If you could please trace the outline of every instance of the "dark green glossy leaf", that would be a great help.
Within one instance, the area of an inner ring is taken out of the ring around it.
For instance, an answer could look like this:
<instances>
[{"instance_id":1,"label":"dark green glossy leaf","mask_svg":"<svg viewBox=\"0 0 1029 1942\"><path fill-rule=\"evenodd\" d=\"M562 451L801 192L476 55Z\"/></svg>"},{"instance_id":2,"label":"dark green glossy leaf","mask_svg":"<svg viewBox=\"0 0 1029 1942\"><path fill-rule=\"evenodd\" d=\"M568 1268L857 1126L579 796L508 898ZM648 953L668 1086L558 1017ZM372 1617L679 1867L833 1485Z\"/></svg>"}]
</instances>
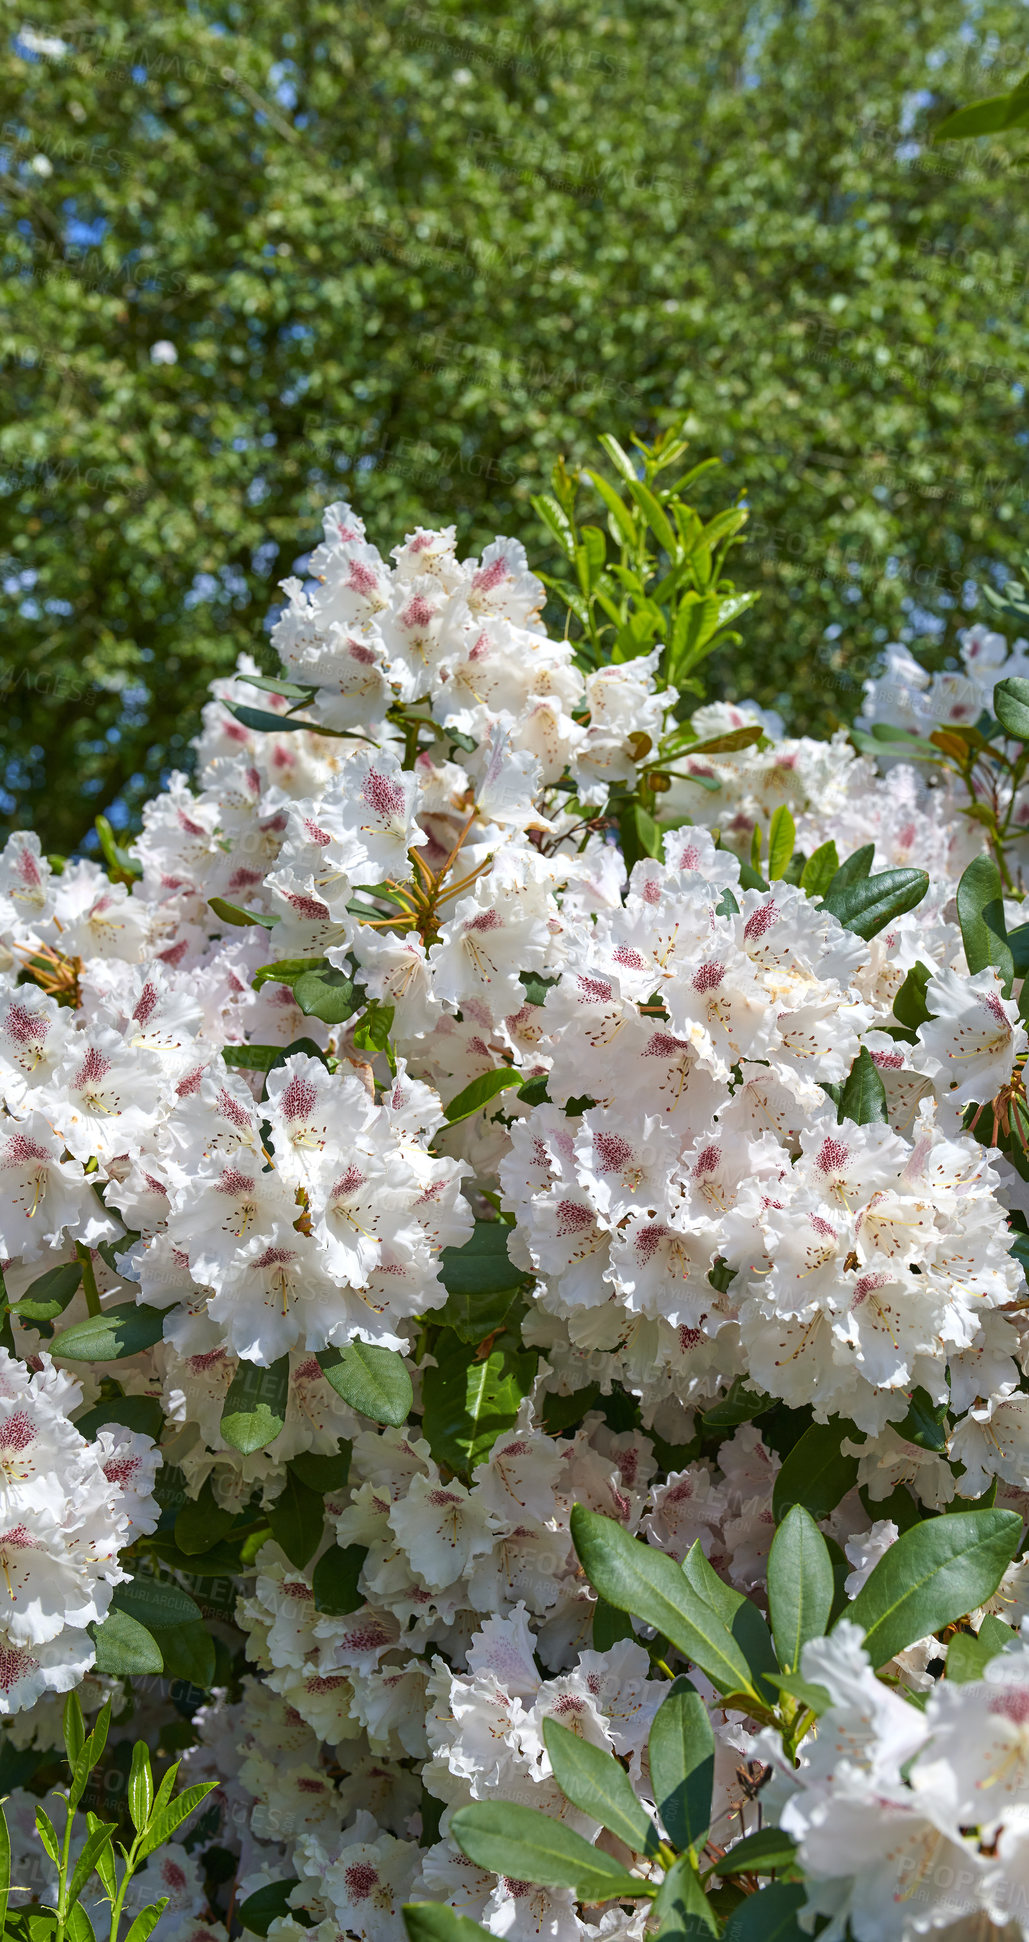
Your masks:
<instances>
[{"instance_id":1,"label":"dark green glossy leaf","mask_svg":"<svg viewBox=\"0 0 1029 1942\"><path fill-rule=\"evenodd\" d=\"M823 907L837 917L839 922L867 941L896 918L919 904L928 890L929 880L926 872L902 868L885 871L873 877L861 878L841 888L831 886L823 901Z\"/></svg>"},{"instance_id":2,"label":"dark green glossy leaf","mask_svg":"<svg viewBox=\"0 0 1029 1942\"><path fill-rule=\"evenodd\" d=\"M450 1835L463 1854L478 1865L510 1879L572 1889L580 1901L596 1902L630 1896L635 1900L648 1891L642 1879L628 1876L619 1864L562 1823L533 1808L508 1801L477 1801L458 1810L451 1819Z\"/></svg>"},{"instance_id":3,"label":"dark green glossy leaf","mask_svg":"<svg viewBox=\"0 0 1029 1942\"><path fill-rule=\"evenodd\" d=\"M301 1570L308 1562L322 1539L325 1517L323 1496L301 1482L294 1472L291 1464L287 1464L283 1490L268 1508L267 1513L273 1536L292 1564Z\"/></svg>"},{"instance_id":4,"label":"dark green glossy leaf","mask_svg":"<svg viewBox=\"0 0 1029 1942\"><path fill-rule=\"evenodd\" d=\"M841 1122L845 1119L859 1125L874 1123L889 1124L885 1089L876 1065L866 1047L862 1046L843 1085L839 1102L839 1118Z\"/></svg>"},{"instance_id":5,"label":"dark green glossy leaf","mask_svg":"<svg viewBox=\"0 0 1029 1942\"><path fill-rule=\"evenodd\" d=\"M358 1589L358 1580L367 1554L367 1547L353 1544L344 1547L334 1546L324 1552L315 1566L313 1576L313 1589L316 1610L334 1616L344 1616L360 1608L365 1601L364 1596Z\"/></svg>"},{"instance_id":6,"label":"dark green glossy leaf","mask_svg":"<svg viewBox=\"0 0 1029 1942\"><path fill-rule=\"evenodd\" d=\"M511 1428L536 1375L537 1351L516 1351L500 1343L481 1359L474 1348L450 1332L441 1337L436 1349L437 1366L425 1368L423 1379L423 1431L435 1459L468 1478L475 1466L486 1459L497 1438Z\"/></svg>"},{"instance_id":7,"label":"dark green glossy leaf","mask_svg":"<svg viewBox=\"0 0 1029 1942\"><path fill-rule=\"evenodd\" d=\"M787 1673L799 1669L803 1647L809 1640L823 1636L829 1626L834 1594L833 1567L826 1543L811 1515L801 1504L794 1504L778 1527L772 1543L768 1568L768 1590L770 1617L779 1664Z\"/></svg>"}]
</instances>

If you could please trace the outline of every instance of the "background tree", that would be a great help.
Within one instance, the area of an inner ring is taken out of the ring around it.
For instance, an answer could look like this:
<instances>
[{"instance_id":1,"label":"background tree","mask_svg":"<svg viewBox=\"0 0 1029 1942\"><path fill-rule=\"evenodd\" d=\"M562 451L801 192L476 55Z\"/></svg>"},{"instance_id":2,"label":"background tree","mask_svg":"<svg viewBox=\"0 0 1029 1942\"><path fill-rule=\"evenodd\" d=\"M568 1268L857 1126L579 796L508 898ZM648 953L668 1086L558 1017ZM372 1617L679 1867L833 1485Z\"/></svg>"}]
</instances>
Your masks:
<instances>
[{"instance_id":1,"label":"background tree","mask_svg":"<svg viewBox=\"0 0 1029 1942\"><path fill-rule=\"evenodd\" d=\"M317 534L320 505L350 495L377 539L456 506L464 543L515 532L546 566L549 543L529 507L556 454L592 463L597 430L646 435L685 421L696 455L723 458L711 505L744 488L754 517L734 577L763 591L740 650L710 669L715 683L789 708L796 725L821 728L854 708L857 681L879 643L903 630L944 656L966 618L965 583L991 574L1021 540L1028 214L1012 148L931 150L926 130L961 100L1013 85L1025 60L1020 8L991 0L971 20L963 0L772 5L772 0L543 0L500 17L490 0L197 3L156 14L141 0L96 0L85 20L46 0L0 56L5 216L0 528L6 760L0 809L67 851L102 808L123 824L169 766L181 765L203 683L261 640L278 581Z\"/></svg>"}]
</instances>

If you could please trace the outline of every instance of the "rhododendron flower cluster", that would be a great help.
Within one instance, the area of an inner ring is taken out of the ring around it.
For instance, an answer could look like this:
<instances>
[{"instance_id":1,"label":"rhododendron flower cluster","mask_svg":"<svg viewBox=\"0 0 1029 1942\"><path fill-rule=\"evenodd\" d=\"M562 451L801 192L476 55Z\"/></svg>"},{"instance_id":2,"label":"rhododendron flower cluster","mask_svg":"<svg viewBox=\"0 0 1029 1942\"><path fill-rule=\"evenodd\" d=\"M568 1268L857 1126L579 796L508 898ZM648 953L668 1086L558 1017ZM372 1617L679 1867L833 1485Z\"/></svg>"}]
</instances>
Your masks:
<instances>
[{"instance_id":1,"label":"rhododendron flower cluster","mask_svg":"<svg viewBox=\"0 0 1029 1942\"><path fill-rule=\"evenodd\" d=\"M205 704L193 775L172 774L125 849L100 825L104 862L48 858L31 832L16 832L0 856L0 1257L5 1295L0 1371L0 1707L9 1716L0 1762L18 1858L60 1734L58 1695L78 1686L87 1714L112 1699L111 1754L138 1737L216 1790L188 1830L149 1862L132 1892L170 1897L161 1935L404 1942L406 1904L441 1902L502 1938L637 1938L679 1839L652 1752L671 1673L687 1671L713 1740L711 1813L691 1865L718 1933L764 1878L831 1941L1029 1935L1028 1594L1020 1525L1029 1505L1024 940L1019 937L1020 744L1009 724L997 821L963 814L961 750L927 736L1012 710L1023 647L971 629L962 674L930 678L895 649L853 740L795 738L750 702L698 704L688 665L661 642L607 657L543 625L544 589L513 540L459 559L454 528L415 531L383 559L350 506L334 504L304 579L289 579L271 634L280 676L245 658ZM779 1655L735 1687L643 1610L617 1604L590 1569L583 1516L753 1627L771 1622ZM492 1802L539 1811L624 1871L610 1899L475 1860L467 1816ZM875 1588L915 1532L954 1543L978 1516L988 1560L953 1613L928 1605L922 1630L876 1633ZM829 1559L831 1617L786 1656L770 1558L797 1505ZM654 1849L635 1848L570 1796L555 1768L556 1727L614 1762L657 1829ZM763 1828L787 1843L780 1860L733 1871L732 1849ZM709 553L698 553L683 598L730 601Z\"/></svg>"}]
</instances>

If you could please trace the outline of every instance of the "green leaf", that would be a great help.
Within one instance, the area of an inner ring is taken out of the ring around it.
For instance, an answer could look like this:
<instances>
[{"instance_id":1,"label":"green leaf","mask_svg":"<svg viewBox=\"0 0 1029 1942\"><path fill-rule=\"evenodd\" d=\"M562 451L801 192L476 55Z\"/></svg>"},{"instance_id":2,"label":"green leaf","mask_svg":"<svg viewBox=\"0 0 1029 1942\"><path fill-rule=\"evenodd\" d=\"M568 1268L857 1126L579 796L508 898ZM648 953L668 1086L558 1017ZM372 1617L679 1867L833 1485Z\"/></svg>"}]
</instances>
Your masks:
<instances>
[{"instance_id":1,"label":"green leaf","mask_svg":"<svg viewBox=\"0 0 1029 1942\"><path fill-rule=\"evenodd\" d=\"M714 1871L720 1878L742 1873L764 1874L793 1865L796 1853L796 1843L786 1832L777 1827L767 1827L745 1837L733 1846L723 1858L716 1862Z\"/></svg>"},{"instance_id":2,"label":"green leaf","mask_svg":"<svg viewBox=\"0 0 1029 1942\"><path fill-rule=\"evenodd\" d=\"M833 1603L834 1587L832 1563L825 1541L810 1513L800 1504L794 1504L778 1527L771 1547L768 1569L769 1611L779 1664L787 1673L799 1669L802 1648L809 1640L823 1636L828 1628Z\"/></svg>"},{"instance_id":3,"label":"green leaf","mask_svg":"<svg viewBox=\"0 0 1029 1942\"><path fill-rule=\"evenodd\" d=\"M164 1426L164 1415L160 1400L154 1397L129 1395L103 1399L75 1419L76 1428L88 1439L94 1439L100 1430L112 1424L118 1424L151 1437L155 1442L159 1442Z\"/></svg>"},{"instance_id":4,"label":"green leaf","mask_svg":"<svg viewBox=\"0 0 1029 1942\"><path fill-rule=\"evenodd\" d=\"M915 1641L932 1634L990 1600L1021 1541L1022 1520L1015 1512L994 1509L959 1513L933 1518L902 1534L879 1561L850 1606L846 1616L865 1631L865 1645L874 1666L882 1666Z\"/></svg>"},{"instance_id":5,"label":"green leaf","mask_svg":"<svg viewBox=\"0 0 1029 1942\"><path fill-rule=\"evenodd\" d=\"M291 1465L287 1464L284 1488L267 1512L274 1539L297 1569L302 1569L308 1562L322 1539L325 1517L323 1497L299 1480Z\"/></svg>"},{"instance_id":6,"label":"green leaf","mask_svg":"<svg viewBox=\"0 0 1029 1942\"><path fill-rule=\"evenodd\" d=\"M767 877L770 882L782 878L793 856L796 840L795 823L787 805L780 805L775 809L770 820L768 844Z\"/></svg>"},{"instance_id":7,"label":"green leaf","mask_svg":"<svg viewBox=\"0 0 1029 1942\"><path fill-rule=\"evenodd\" d=\"M977 1635L959 1631L950 1638L947 1650L946 1677L951 1683L966 1683L979 1681L991 1660L1013 1643L1018 1635L1005 1623L991 1614L986 1614Z\"/></svg>"},{"instance_id":8,"label":"green leaf","mask_svg":"<svg viewBox=\"0 0 1029 1942\"><path fill-rule=\"evenodd\" d=\"M2 1803L0 1803L0 1936L5 1935L8 1904L11 1885L11 1845L9 1831Z\"/></svg>"},{"instance_id":9,"label":"green leaf","mask_svg":"<svg viewBox=\"0 0 1029 1942\"><path fill-rule=\"evenodd\" d=\"M859 1125L874 1123L889 1124L885 1089L880 1074L867 1048L862 1046L851 1068L842 1090L839 1102L838 1116L840 1121L847 1120Z\"/></svg>"},{"instance_id":10,"label":"green leaf","mask_svg":"<svg viewBox=\"0 0 1029 1942\"><path fill-rule=\"evenodd\" d=\"M637 1796L628 1775L613 1754L590 1744L552 1718L543 1721L543 1740L558 1786L571 1803L618 1837L634 1854L655 1856L660 1844L657 1830Z\"/></svg>"},{"instance_id":11,"label":"green leaf","mask_svg":"<svg viewBox=\"0 0 1029 1942\"><path fill-rule=\"evenodd\" d=\"M812 1423L785 1457L773 1485L773 1513L777 1522L782 1520L793 1505L802 1504L816 1521L827 1516L857 1482L859 1463L857 1456L843 1455L841 1443L858 1439L858 1433L849 1421L838 1418L827 1424Z\"/></svg>"},{"instance_id":12,"label":"green leaf","mask_svg":"<svg viewBox=\"0 0 1029 1942\"><path fill-rule=\"evenodd\" d=\"M176 1830L196 1809L207 1795L216 1789L218 1782L196 1784L186 1789L174 1800L160 1810L156 1808L148 1829L141 1843L140 1856L145 1858L166 1842Z\"/></svg>"},{"instance_id":13,"label":"green leaf","mask_svg":"<svg viewBox=\"0 0 1029 1942\"><path fill-rule=\"evenodd\" d=\"M740 1903L730 1916L723 1934L723 1942L812 1942L808 1931L800 1926L799 1915L806 1905L807 1897L803 1885L794 1883L772 1883Z\"/></svg>"},{"instance_id":14,"label":"green leaf","mask_svg":"<svg viewBox=\"0 0 1029 1942\"><path fill-rule=\"evenodd\" d=\"M433 1321L453 1329L463 1341L477 1343L501 1326L520 1284L526 1279L524 1271L515 1266L508 1253L509 1226L499 1221L478 1221L468 1242L460 1248L444 1248L440 1258L440 1277L449 1294L446 1305L433 1311Z\"/></svg>"},{"instance_id":15,"label":"green leaf","mask_svg":"<svg viewBox=\"0 0 1029 1942\"><path fill-rule=\"evenodd\" d=\"M94 1633L96 1653L95 1672L118 1677L149 1673L162 1673L164 1669L163 1655L151 1632L123 1611L113 1608Z\"/></svg>"},{"instance_id":16,"label":"green leaf","mask_svg":"<svg viewBox=\"0 0 1029 1942\"><path fill-rule=\"evenodd\" d=\"M348 1480L353 1446L345 1439L341 1439L336 1453L305 1451L290 1459L291 1468L300 1481L323 1496L344 1489Z\"/></svg>"},{"instance_id":17,"label":"green leaf","mask_svg":"<svg viewBox=\"0 0 1029 1942\"><path fill-rule=\"evenodd\" d=\"M145 1742L139 1741L133 1745L128 1790L128 1804L133 1825L138 1833L145 1825L153 1808L154 1786L148 1748Z\"/></svg>"},{"instance_id":18,"label":"green leaf","mask_svg":"<svg viewBox=\"0 0 1029 1942\"><path fill-rule=\"evenodd\" d=\"M771 1701L773 1694L765 1681L765 1675L777 1669L772 1639L765 1621L753 1602L723 1580L710 1564L699 1541L694 1542L682 1565L683 1574L694 1593L730 1632L746 1660L753 1680L753 1689L763 1699Z\"/></svg>"},{"instance_id":19,"label":"green leaf","mask_svg":"<svg viewBox=\"0 0 1029 1942\"><path fill-rule=\"evenodd\" d=\"M455 1124L479 1111L502 1091L522 1084L525 1074L520 1070L505 1066L491 1071L474 1080L457 1094L444 1110L444 1116L449 1123Z\"/></svg>"},{"instance_id":20,"label":"green leaf","mask_svg":"<svg viewBox=\"0 0 1029 1942\"><path fill-rule=\"evenodd\" d=\"M522 1401L531 1389L537 1365L536 1350L517 1351L500 1343L480 1360L474 1348L450 1333L442 1337L436 1347L437 1366L425 1369L423 1379L423 1432L437 1463L444 1463L467 1479L475 1467L487 1458L496 1440L515 1424Z\"/></svg>"},{"instance_id":21,"label":"green leaf","mask_svg":"<svg viewBox=\"0 0 1029 1942\"><path fill-rule=\"evenodd\" d=\"M168 1905L169 1897L162 1897L156 1902L145 1907L134 1919L126 1935L125 1942L146 1942L160 1920Z\"/></svg>"},{"instance_id":22,"label":"green leaf","mask_svg":"<svg viewBox=\"0 0 1029 1942\"><path fill-rule=\"evenodd\" d=\"M91 1362L105 1362L140 1353L162 1339L165 1313L144 1304L124 1303L107 1308L98 1316L92 1316L54 1335L48 1345L49 1352L58 1359Z\"/></svg>"},{"instance_id":23,"label":"green leaf","mask_svg":"<svg viewBox=\"0 0 1029 1942\"><path fill-rule=\"evenodd\" d=\"M907 973L893 1001L893 1012L899 1023L912 1031L916 1031L930 1016L926 1000L926 989L933 972L919 960Z\"/></svg>"},{"instance_id":24,"label":"green leaf","mask_svg":"<svg viewBox=\"0 0 1029 1942\"><path fill-rule=\"evenodd\" d=\"M491 1933L469 1918L458 1914L445 1903L408 1904L401 1908L409 1942L480 1942Z\"/></svg>"},{"instance_id":25,"label":"green leaf","mask_svg":"<svg viewBox=\"0 0 1029 1942\"><path fill-rule=\"evenodd\" d=\"M360 1608L365 1601L358 1587L359 1576L368 1553L366 1546L351 1544L344 1547L334 1546L323 1553L315 1566L312 1583L316 1610L332 1616L344 1616Z\"/></svg>"},{"instance_id":26,"label":"green leaf","mask_svg":"<svg viewBox=\"0 0 1029 1942\"><path fill-rule=\"evenodd\" d=\"M992 856L982 855L973 859L960 878L956 894L957 913L969 972L973 974L992 966L998 970L1006 993L1010 991L1014 976L1014 960L1007 940L1003 906L1003 886L998 866Z\"/></svg>"},{"instance_id":27,"label":"green leaf","mask_svg":"<svg viewBox=\"0 0 1029 1942\"><path fill-rule=\"evenodd\" d=\"M512 1880L573 1889L578 1900L592 1902L631 1897L635 1900L648 1893L648 1883L629 1875L613 1860L562 1823L533 1808L508 1801L477 1801L456 1811L450 1823L450 1835L462 1853L479 1866Z\"/></svg>"},{"instance_id":28,"label":"green leaf","mask_svg":"<svg viewBox=\"0 0 1029 1942\"><path fill-rule=\"evenodd\" d=\"M839 865L828 887L831 892L841 891L869 878L876 848L873 842L860 847Z\"/></svg>"},{"instance_id":29,"label":"green leaf","mask_svg":"<svg viewBox=\"0 0 1029 1942\"><path fill-rule=\"evenodd\" d=\"M50 1322L67 1308L81 1283L82 1275L82 1261L63 1263L47 1271L34 1280L22 1296L10 1306L23 1324Z\"/></svg>"},{"instance_id":30,"label":"green leaf","mask_svg":"<svg viewBox=\"0 0 1029 1942\"><path fill-rule=\"evenodd\" d=\"M701 1425L705 1434L727 1430L761 1415L771 1407L772 1399L762 1392L755 1391L749 1387L743 1377L735 1377L726 1395L701 1415Z\"/></svg>"},{"instance_id":31,"label":"green leaf","mask_svg":"<svg viewBox=\"0 0 1029 1942\"><path fill-rule=\"evenodd\" d=\"M289 1357L284 1356L267 1367L241 1360L238 1364L224 1402L220 1425L221 1435L229 1446L244 1455L252 1454L264 1448L280 1434L286 1421L289 1386Z\"/></svg>"},{"instance_id":32,"label":"green leaf","mask_svg":"<svg viewBox=\"0 0 1029 1942\"><path fill-rule=\"evenodd\" d=\"M662 846L662 833L652 816L637 802L631 802L620 811L619 832L625 870L629 873L643 857L660 857Z\"/></svg>"},{"instance_id":33,"label":"green leaf","mask_svg":"<svg viewBox=\"0 0 1029 1942\"><path fill-rule=\"evenodd\" d=\"M309 956L304 958L280 959L259 968L250 982L253 990L259 990L268 982L278 982L293 988L297 980L310 973L328 968L328 959Z\"/></svg>"},{"instance_id":34,"label":"green leaf","mask_svg":"<svg viewBox=\"0 0 1029 1942\"><path fill-rule=\"evenodd\" d=\"M205 1692L210 1691L214 1683L216 1670L216 1657L214 1639L203 1618L187 1623L178 1623L171 1627L153 1627L153 1635L163 1656L165 1677L187 1682Z\"/></svg>"},{"instance_id":35,"label":"green leaf","mask_svg":"<svg viewBox=\"0 0 1029 1942\"><path fill-rule=\"evenodd\" d=\"M839 874L823 900L823 907L837 917L838 921L864 939L869 940L894 919L919 904L928 890L929 879L925 872L912 869L892 869L871 877L862 878L841 888L835 887Z\"/></svg>"},{"instance_id":36,"label":"green leaf","mask_svg":"<svg viewBox=\"0 0 1029 1942\"><path fill-rule=\"evenodd\" d=\"M394 1019L394 1007L374 1000L367 1007L366 1011L353 1032L353 1042L356 1049L376 1054L387 1050Z\"/></svg>"},{"instance_id":37,"label":"green leaf","mask_svg":"<svg viewBox=\"0 0 1029 1942\"><path fill-rule=\"evenodd\" d=\"M83 1749L87 1737L81 1705L77 1693L73 1690L67 1694L62 1714L62 1728L66 1752L69 1764L73 1767Z\"/></svg>"},{"instance_id":38,"label":"green leaf","mask_svg":"<svg viewBox=\"0 0 1029 1942\"><path fill-rule=\"evenodd\" d=\"M999 681L993 691L992 708L996 718L1007 734L1023 742L1029 741L1029 681L1016 677L1010 677Z\"/></svg>"},{"instance_id":39,"label":"green leaf","mask_svg":"<svg viewBox=\"0 0 1029 1942\"><path fill-rule=\"evenodd\" d=\"M208 900L209 907L222 922L234 927L259 927L271 929L281 921L278 915L256 912L234 904L218 896L214 896Z\"/></svg>"},{"instance_id":40,"label":"green leaf","mask_svg":"<svg viewBox=\"0 0 1029 1942\"><path fill-rule=\"evenodd\" d=\"M105 1893L112 1903L117 1893L117 1874L112 1847L99 1851L95 1865L96 1871ZM91 1831L103 1825L101 1818L87 1810L87 1827ZM112 1824L112 1834L117 1831L116 1824Z\"/></svg>"},{"instance_id":41,"label":"green leaf","mask_svg":"<svg viewBox=\"0 0 1029 1942\"><path fill-rule=\"evenodd\" d=\"M800 880L801 887L811 899L824 896L840 867L835 842L831 839L815 850L805 863Z\"/></svg>"},{"instance_id":42,"label":"green leaf","mask_svg":"<svg viewBox=\"0 0 1029 1942\"><path fill-rule=\"evenodd\" d=\"M283 1918L297 1918L289 1904L289 1894L299 1883L298 1877L289 1877L263 1886L248 1897L236 1911L243 1928L247 1931L265 1938L273 1921Z\"/></svg>"},{"instance_id":43,"label":"green leaf","mask_svg":"<svg viewBox=\"0 0 1029 1942\"><path fill-rule=\"evenodd\" d=\"M100 1762L106 1745L111 1715L111 1705L109 1699L104 1705L92 1730L83 1740L76 1757L71 1762L71 1782L68 1793L69 1805L73 1808L78 1805L85 1790L90 1774Z\"/></svg>"},{"instance_id":44,"label":"green leaf","mask_svg":"<svg viewBox=\"0 0 1029 1942\"><path fill-rule=\"evenodd\" d=\"M747 1657L731 1631L694 1590L674 1560L628 1535L616 1522L576 1505L571 1512L571 1536L589 1582L608 1603L650 1625L704 1671L721 1692L738 1691L758 1699Z\"/></svg>"},{"instance_id":45,"label":"green leaf","mask_svg":"<svg viewBox=\"0 0 1029 1942\"><path fill-rule=\"evenodd\" d=\"M705 1942L710 1935L719 1935L720 1927L716 1913L706 1893L691 1856L681 1855L666 1873L653 1906L651 1917L653 1924L658 1924L657 1935L667 1942Z\"/></svg>"},{"instance_id":46,"label":"green leaf","mask_svg":"<svg viewBox=\"0 0 1029 1942\"><path fill-rule=\"evenodd\" d=\"M201 1555L212 1548L236 1523L235 1513L218 1505L215 1499L210 1477L204 1483L197 1499L188 1501L178 1513L174 1526L174 1539L179 1549L190 1556Z\"/></svg>"},{"instance_id":47,"label":"green leaf","mask_svg":"<svg viewBox=\"0 0 1029 1942\"><path fill-rule=\"evenodd\" d=\"M715 1742L707 1707L687 1679L676 1678L654 1716L649 1735L649 1764L656 1805L671 1841L679 1850L701 1853L710 1827L714 1774Z\"/></svg>"},{"instance_id":48,"label":"green leaf","mask_svg":"<svg viewBox=\"0 0 1029 1942\"><path fill-rule=\"evenodd\" d=\"M375 1422L391 1427L401 1427L406 1422L413 1405L413 1390L410 1376L403 1358L398 1352L355 1339L342 1351L327 1349L318 1353L317 1359L327 1380L353 1409Z\"/></svg>"},{"instance_id":49,"label":"green leaf","mask_svg":"<svg viewBox=\"0 0 1029 1942\"><path fill-rule=\"evenodd\" d=\"M95 1869L97 1858L111 1843L114 1828L112 1824L101 1823L88 1833L68 1884L65 1910L73 1909Z\"/></svg>"},{"instance_id":50,"label":"green leaf","mask_svg":"<svg viewBox=\"0 0 1029 1942\"><path fill-rule=\"evenodd\" d=\"M636 545L636 529L632 513L611 485L598 473L587 467L587 475L594 485L622 538L630 550L634 552Z\"/></svg>"},{"instance_id":51,"label":"green leaf","mask_svg":"<svg viewBox=\"0 0 1029 1942\"><path fill-rule=\"evenodd\" d=\"M169 1577L142 1574L148 1560L138 1560L139 1574L115 1588L112 1604L149 1629L168 1628L199 1621L202 1615L196 1601Z\"/></svg>"},{"instance_id":52,"label":"green leaf","mask_svg":"<svg viewBox=\"0 0 1029 1942\"><path fill-rule=\"evenodd\" d=\"M593 1650L607 1652L620 1640L634 1636L628 1615L617 1610L598 1597L595 1601L591 1632Z\"/></svg>"},{"instance_id":53,"label":"green leaf","mask_svg":"<svg viewBox=\"0 0 1029 1942\"><path fill-rule=\"evenodd\" d=\"M365 992L342 971L328 967L306 971L294 981L292 988L295 1001L305 1016L314 1016L326 1023L337 1024L344 1022L365 1002Z\"/></svg>"},{"instance_id":54,"label":"green leaf","mask_svg":"<svg viewBox=\"0 0 1029 1942\"><path fill-rule=\"evenodd\" d=\"M945 1455L948 1443L948 1406L946 1402L936 1405L924 1389L916 1387L911 1395L908 1409L903 1419L892 1425L905 1440L939 1455Z\"/></svg>"}]
</instances>

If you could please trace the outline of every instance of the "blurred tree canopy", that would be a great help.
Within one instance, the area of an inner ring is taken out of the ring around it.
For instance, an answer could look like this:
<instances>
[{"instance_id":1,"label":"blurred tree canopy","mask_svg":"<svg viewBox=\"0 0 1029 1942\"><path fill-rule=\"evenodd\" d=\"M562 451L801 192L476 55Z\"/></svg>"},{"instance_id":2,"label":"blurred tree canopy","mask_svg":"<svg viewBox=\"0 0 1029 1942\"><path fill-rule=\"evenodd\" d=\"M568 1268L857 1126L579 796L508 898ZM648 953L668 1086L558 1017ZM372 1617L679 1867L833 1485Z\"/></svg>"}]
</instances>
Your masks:
<instances>
[{"instance_id":1,"label":"blurred tree canopy","mask_svg":"<svg viewBox=\"0 0 1029 1942\"><path fill-rule=\"evenodd\" d=\"M964 100L1013 85L1024 64L1023 9L1007 0L693 0L541 0L504 13L490 0L193 0L162 13L143 0L96 0L81 19L63 1L43 0L0 50L3 415L0 456L3 741L0 811L67 851L102 809L123 826L168 767L183 764L205 682L247 646L265 658L276 584L317 537L322 503L348 495L385 551L414 523L456 519L466 546L513 532L545 567L552 550L529 505L557 456L594 463L597 431L645 435L685 422L696 458L718 454L711 506L746 491L751 535L733 558L737 584L763 588L740 652L710 664L714 686L789 708L794 725L821 729L852 712L869 658L898 631L945 656L969 614L965 588L1022 547L1028 214L1018 142L931 148L931 125Z\"/></svg>"}]
</instances>

